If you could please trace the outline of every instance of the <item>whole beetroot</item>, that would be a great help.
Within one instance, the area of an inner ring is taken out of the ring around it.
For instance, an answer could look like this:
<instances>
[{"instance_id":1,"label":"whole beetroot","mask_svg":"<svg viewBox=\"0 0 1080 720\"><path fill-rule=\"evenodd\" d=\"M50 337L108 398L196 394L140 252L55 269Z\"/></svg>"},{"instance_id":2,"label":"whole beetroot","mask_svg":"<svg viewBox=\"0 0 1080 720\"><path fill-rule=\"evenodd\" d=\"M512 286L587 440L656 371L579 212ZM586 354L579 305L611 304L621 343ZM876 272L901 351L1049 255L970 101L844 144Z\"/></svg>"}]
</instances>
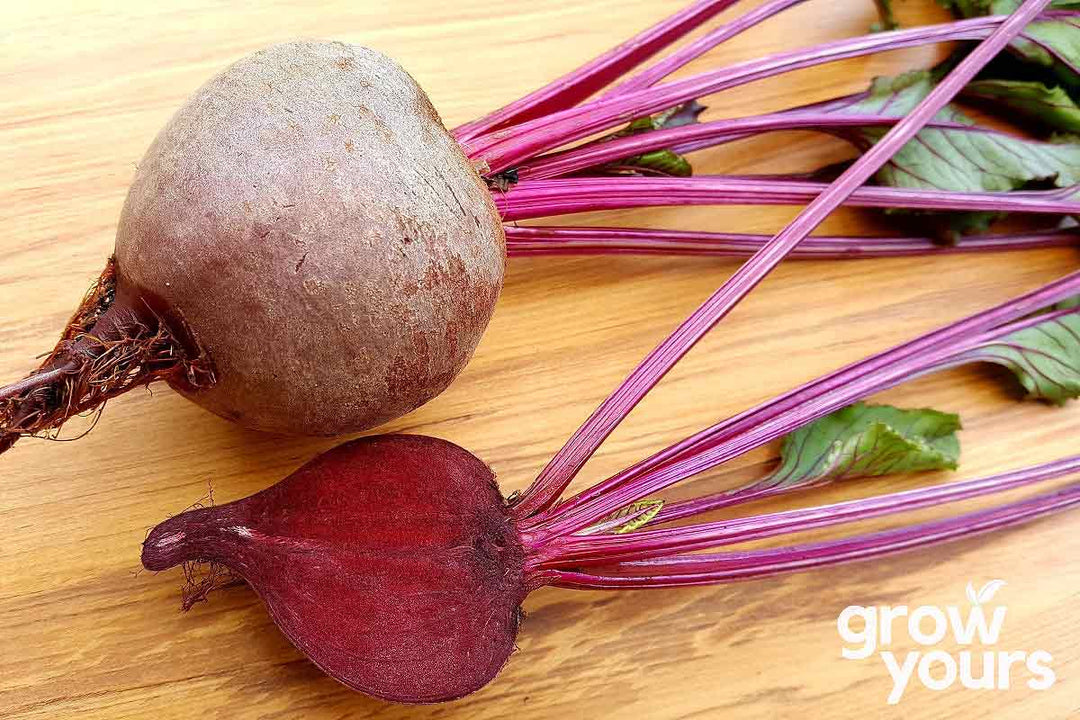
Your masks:
<instances>
[{"instance_id":1,"label":"whole beetroot","mask_svg":"<svg viewBox=\"0 0 1080 720\"><path fill-rule=\"evenodd\" d=\"M162 379L203 407L249 427L270 431L327 435L363 430L408 412L441 392L465 366L490 318L503 278L506 239L486 184L446 129L423 91L400 66L377 52L344 43L303 41L276 45L242 59L199 89L161 131L140 163L119 223L114 258L69 325L56 349L35 374L0 391L0 447L5 448L21 435L40 433L135 386Z\"/></svg>"}]
</instances>

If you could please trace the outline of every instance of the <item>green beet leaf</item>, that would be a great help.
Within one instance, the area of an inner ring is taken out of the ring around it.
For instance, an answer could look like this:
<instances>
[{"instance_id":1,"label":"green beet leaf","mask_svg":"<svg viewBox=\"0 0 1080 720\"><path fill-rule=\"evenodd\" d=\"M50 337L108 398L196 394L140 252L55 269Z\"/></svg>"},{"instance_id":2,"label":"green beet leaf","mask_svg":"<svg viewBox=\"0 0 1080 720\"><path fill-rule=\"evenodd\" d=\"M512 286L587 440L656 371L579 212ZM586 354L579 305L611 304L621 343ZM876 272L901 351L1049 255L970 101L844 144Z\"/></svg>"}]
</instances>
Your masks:
<instances>
[{"instance_id":1,"label":"green beet leaf","mask_svg":"<svg viewBox=\"0 0 1080 720\"><path fill-rule=\"evenodd\" d=\"M1030 397L1058 404L1080 397L1080 295L1053 308L1058 310L1073 309L1077 311L1021 330L980 347L968 354L967 359L993 363L1009 368L1016 376Z\"/></svg>"},{"instance_id":2,"label":"green beet leaf","mask_svg":"<svg viewBox=\"0 0 1080 720\"><path fill-rule=\"evenodd\" d=\"M578 533L584 535L605 532L615 534L624 534L632 532L644 526L656 517L664 505L664 501L659 499L645 500L635 502L609 515L599 522Z\"/></svg>"},{"instance_id":3,"label":"green beet leaf","mask_svg":"<svg viewBox=\"0 0 1080 720\"><path fill-rule=\"evenodd\" d=\"M958 415L927 409L906 410L884 405L857 403L826 416L786 436L782 446L780 466L767 482L771 486L791 487L857 477L881 476L886 474L957 468L960 448L956 432L962 427Z\"/></svg>"},{"instance_id":4,"label":"green beet leaf","mask_svg":"<svg viewBox=\"0 0 1080 720\"><path fill-rule=\"evenodd\" d=\"M1052 182L1060 188L1080 184L1080 142L1040 142L974 126L973 121L951 105L937 116L939 120L962 124L967 127L954 129L926 128L899 151L877 175L877 180L885 186L972 192L1017 190L1036 182ZM842 113L871 114L900 117L911 111L933 89L934 83L929 71L916 71L892 78L877 78L866 98L837 110ZM865 128L859 132L859 140L867 146L884 136L883 128Z\"/></svg>"},{"instance_id":5,"label":"green beet leaf","mask_svg":"<svg viewBox=\"0 0 1080 720\"><path fill-rule=\"evenodd\" d=\"M948 106L937 116L938 120L964 125L957 128L926 128L901 149L876 175L876 182L886 186L966 192L1005 192L1048 183L1064 188L1080 187L1080 142L1067 136L1047 143L977 126L955 106ZM934 87L935 79L931 71L912 71L899 76L877 78L866 95L855 102L832 108L834 113L869 114L899 117L909 113ZM948 241L955 242L964 234L986 231L1003 214L991 212L916 213L944 226L942 233ZM870 127L843 134L847 139L864 150L879 140L886 132L885 128Z\"/></svg>"},{"instance_id":6,"label":"green beet leaf","mask_svg":"<svg viewBox=\"0 0 1080 720\"><path fill-rule=\"evenodd\" d=\"M1010 44L1010 49L1014 55L1031 66L1049 71L1072 93L1080 90L1080 18L1075 16L1040 20L1029 24L1021 35ZM990 15L1007 15L1015 11L1021 4L1021 0L943 0L942 4L961 17L972 17ZM1049 6L1049 10L1080 10L1080 0L1057 0Z\"/></svg>"},{"instance_id":7,"label":"green beet leaf","mask_svg":"<svg viewBox=\"0 0 1080 720\"><path fill-rule=\"evenodd\" d=\"M1050 86L1038 81L988 79L973 82L967 85L962 93L964 97L986 101L1001 105L1027 117L1038 121L1050 129L1072 133L1080 133L1080 107L1061 86Z\"/></svg>"},{"instance_id":8,"label":"green beet leaf","mask_svg":"<svg viewBox=\"0 0 1080 720\"><path fill-rule=\"evenodd\" d=\"M891 0L874 0L879 18L880 19L871 26L871 32L879 32L893 30L898 28L899 24L896 19L893 10Z\"/></svg>"},{"instance_id":9,"label":"green beet leaf","mask_svg":"<svg viewBox=\"0 0 1080 720\"><path fill-rule=\"evenodd\" d=\"M595 169L606 174L622 174L679 177L689 177L694 173L691 164L684 156L669 149L660 149L606 164ZM699 115L707 108L695 101L691 101L654 115L635 119L627 127L600 140L610 140L657 130L674 128L697 123Z\"/></svg>"}]
</instances>

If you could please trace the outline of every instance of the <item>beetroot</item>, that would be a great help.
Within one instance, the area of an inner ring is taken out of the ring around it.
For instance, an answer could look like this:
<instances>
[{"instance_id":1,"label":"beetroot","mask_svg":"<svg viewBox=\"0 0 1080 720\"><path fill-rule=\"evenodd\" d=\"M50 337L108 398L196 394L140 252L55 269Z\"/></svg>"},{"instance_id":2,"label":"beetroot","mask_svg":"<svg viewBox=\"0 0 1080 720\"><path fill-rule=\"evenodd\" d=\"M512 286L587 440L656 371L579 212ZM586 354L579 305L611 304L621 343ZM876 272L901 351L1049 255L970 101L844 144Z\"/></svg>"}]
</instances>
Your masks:
<instances>
[{"instance_id":1,"label":"beetroot","mask_svg":"<svg viewBox=\"0 0 1080 720\"><path fill-rule=\"evenodd\" d=\"M384 436L350 442L324 454L273 487L236 503L186 512L156 527L144 544L143 564L156 571L189 559L220 562L245 578L264 600L272 616L287 637L327 673L365 693L397 701L432 702L464 695L486 684L504 664L513 649L525 592L522 546L490 470L470 453L448 442L417 436Z\"/></svg>"},{"instance_id":2,"label":"beetroot","mask_svg":"<svg viewBox=\"0 0 1080 720\"><path fill-rule=\"evenodd\" d=\"M392 60L365 48L332 42L295 42L271 47L241 60L199 89L159 134L140 163L120 220L114 258L53 352L35 375L0 391L0 444L10 445L19 435L40 433L135 386L162 379L202 406L247 426L270 431L328 435L359 431L408 412L442 391L467 363L492 313L503 279L505 248L501 223L487 188L414 80Z\"/></svg>"}]
</instances>

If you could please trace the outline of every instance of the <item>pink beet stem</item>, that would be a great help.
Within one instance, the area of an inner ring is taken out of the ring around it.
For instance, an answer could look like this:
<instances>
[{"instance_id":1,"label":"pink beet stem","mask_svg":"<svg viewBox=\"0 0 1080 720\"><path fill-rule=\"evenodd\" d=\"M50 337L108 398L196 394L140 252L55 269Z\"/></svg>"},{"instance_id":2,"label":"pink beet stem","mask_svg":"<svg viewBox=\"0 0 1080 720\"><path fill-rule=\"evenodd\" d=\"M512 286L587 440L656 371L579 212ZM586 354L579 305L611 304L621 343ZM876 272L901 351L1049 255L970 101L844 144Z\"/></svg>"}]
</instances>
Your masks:
<instances>
[{"instance_id":1,"label":"pink beet stem","mask_svg":"<svg viewBox=\"0 0 1080 720\"><path fill-rule=\"evenodd\" d=\"M650 87L724 42L791 7L800 4L806 0L770 0L740 17L713 30L632 77L622 82L603 94L601 98L608 98Z\"/></svg>"},{"instance_id":2,"label":"pink beet stem","mask_svg":"<svg viewBox=\"0 0 1080 720\"><path fill-rule=\"evenodd\" d=\"M524 122L577 104L711 19L738 0L699 0L699 1L564 76L484 117L456 128L453 134L461 143L514 123Z\"/></svg>"},{"instance_id":3,"label":"pink beet stem","mask_svg":"<svg viewBox=\"0 0 1080 720\"><path fill-rule=\"evenodd\" d=\"M685 178L615 176L522 181L506 194L493 197L505 222L511 222L585 212L644 207L718 205L787 205L806 204L824 192L828 185L813 181L741 176L700 176ZM998 192L967 192L875 186L864 186L845 195L845 205L857 207L1058 214L1064 215L1080 213L1080 187L1074 186L1049 190Z\"/></svg>"},{"instance_id":4,"label":"pink beet stem","mask_svg":"<svg viewBox=\"0 0 1080 720\"><path fill-rule=\"evenodd\" d=\"M1040 308L1080 292L1080 276L1078 272L1036 291L815 380L772 400L719 423L668 448L563 502L546 521L546 525L558 528L558 523L564 523L561 533L573 532L581 523L567 521L579 510L601 501L620 507L645 495L642 485L653 489L658 477L664 487L719 463L716 450L726 443L737 443L763 424L788 417L794 421L787 429L765 436L774 439L811 420L800 416L810 408L815 418L844 406L844 397L828 399L867 378L879 378L878 384L870 384L871 392L903 381L903 372L925 372L946 367L952 363L976 360L969 354L997 338L1052 318L1054 314L1029 315ZM693 502L692 510L699 512L751 499L776 491L756 485L733 491L734 496L703 498ZM676 504L663 509L655 521L661 522L690 514ZM742 447L749 450L769 440L762 440ZM1074 314L1074 310L1058 311L1057 315ZM905 364L907 368L898 376L895 370ZM737 452L718 456L728 460ZM866 396L868 392L854 397L853 402ZM543 523L544 513L533 525Z\"/></svg>"},{"instance_id":5,"label":"pink beet stem","mask_svg":"<svg viewBox=\"0 0 1080 720\"><path fill-rule=\"evenodd\" d=\"M943 337L949 334L941 331L847 368L716 425L581 493L556 507L552 512L539 515L528 527L538 535L549 536L568 535L627 504L649 496L689 477L705 471L781 437L823 416L910 379L949 367L978 360L969 353L1019 330L1060 317L1080 313L1080 309L1073 308L1021 319L1000 325L991 331L951 337L949 343L921 341L937 336ZM731 497L704 498L689 508L669 508L666 516L662 510L657 520L666 521L681 516L731 504ZM1069 292L1051 303L1080 291L1080 273L1074 273L1065 285ZM736 492L735 502L762 496L752 486ZM766 494L772 492L766 481L756 486ZM913 355L910 350L921 345L919 352Z\"/></svg>"},{"instance_id":6,"label":"pink beet stem","mask_svg":"<svg viewBox=\"0 0 1080 720\"><path fill-rule=\"evenodd\" d=\"M561 587L587 589L607 589L665 587L710 584L763 577L876 558L907 550L922 548L946 541L971 538L976 535L1025 522L1080 505L1080 483L1064 489L988 510L973 512L952 518L853 537L772 549L710 554L684 555L616 564L600 569L594 574L573 570L548 570L543 573L546 582Z\"/></svg>"},{"instance_id":7,"label":"pink beet stem","mask_svg":"<svg viewBox=\"0 0 1080 720\"><path fill-rule=\"evenodd\" d=\"M867 127L888 127L897 123L901 117L867 113L861 114L839 114L823 112L785 112L714 121L635 134L588 144L565 151L537 158L518 168L519 178L523 180L536 180L560 177L659 149L693 146L695 150L746 138L759 133L792 130L839 133L843 130L857 130ZM925 126L941 129L952 129L975 133L996 134L991 130L953 122L935 120Z\"/></svg>"},{"instance_id":8,"label":"pink beet stem","mask_svg":"<svg viewBox=\"0 0 1080 720\"><path fill-rule=\"evenodd\" d=\"M542 511L554 503L603 441L647 393L687 351L748 294L783 258L836 208L881 167L928 122L999 52L1048 4L1050 0L1026 0L1021 7L966 57L901 121L889 130L882 139L859 158L823 193L812 201L799 216L741 267L724 285L659 345L601 405L556 454L518 501L515 512L519 517L526 517Z\"/></svg>"},{"instance_id":9,"label":"pink beet stem","mask_svg":"<svg viewBox=\"0 0 1080 720\"><path fill-rule=\"evenodd\" d=\"M579 566L587 564L610 564L617 561L645 559L817 529L950 503L1014 489L1080 472L1080 456L1074 456L1030 468L980 479L950 483L864 499L742 518L722 520L681 527L637 530L629 534L569 536L554 539L544 547L546 566Z\"/></svg>"},{"instance_id":10,"label":"pink beet stem","mask_svg":"<svg viewBox=\"0 0 1080 720\"><path fill-rule=\"evenodd\" d=\"M778 483L775 478L770 477L746 486L695 499L667 504L654 518L650 524L655 526L661 523L674 521L713 510L749 501L808 487L802 484L791 486ZM1031 326L1048 322L1060 317L1076 314L1071 308L1037 315L994 329L993 336L1004 337ZM995 339L980 340L971 350L955 355L953 359L935 364L935 370L978 361L992 361L996 359L984 356L983 349L999 341Z\"/></svg>"},{"instance_id":11,"label":"pink beet stem","mask_svg":"<svg viewBox=\"0 0 1080 720\"><path fill-rule=\"evenodd\" d=\"M988 16L942 24L845 39L805 49L776 54L700 74L686 79L596 101L550 114L462 144L468 155L475 160L485 162L493 174L521 164L530 158L622 123L718 92L782 73L885 50L955 40L976 40L984 38L1005 20L1001 16Z\"/></svg>"},{"instance_id":12,"label":"pink beet stem","mask_svg":"<svg viewBox=\"0 0 1080 720\"><path fill-rule=\"evenodd\" d=\"M549 255L644 255L746 257L760 249L772 237L768 235L626 228L522 226L507 225L505 229L508 255L518 257ZM1011 251L1080 244L1080 228L997 235L966 236L954 245L944 245L929 237L890 238L886 237L809 237L793 250L789 257L803 259L849 259L944 254Z\"/></svg>"}]
</instances>

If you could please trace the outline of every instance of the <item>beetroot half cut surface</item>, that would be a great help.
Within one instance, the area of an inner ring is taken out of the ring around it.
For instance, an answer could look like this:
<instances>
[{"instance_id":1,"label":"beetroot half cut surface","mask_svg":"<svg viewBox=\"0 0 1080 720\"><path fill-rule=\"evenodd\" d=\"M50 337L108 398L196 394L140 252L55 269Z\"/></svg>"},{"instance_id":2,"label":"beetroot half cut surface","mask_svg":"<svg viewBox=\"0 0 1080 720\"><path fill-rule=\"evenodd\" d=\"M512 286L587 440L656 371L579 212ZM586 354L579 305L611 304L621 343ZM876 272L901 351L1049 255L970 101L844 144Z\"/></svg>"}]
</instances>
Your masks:
<instances>
[{"instance_id":1,"label":"beetroot half cut surface","mask_svg":"<svg viewBox=\"0 0 1080 720\"><path fill-rule=\"evenodd\" d=\"M455 699L482 687L499 672L514 648L524 596L523 550L490 468L468 452L448 442L419 436L389 435L349 442L321 455L269 489L234 503L186 512L156 526L144 544L142 559L146 568L158 571L188 560L221 563L246 580L264 600L273 619L287 637L323 671L356 690L388 700L419 703Z\"/></svg>"}]
</instances>

